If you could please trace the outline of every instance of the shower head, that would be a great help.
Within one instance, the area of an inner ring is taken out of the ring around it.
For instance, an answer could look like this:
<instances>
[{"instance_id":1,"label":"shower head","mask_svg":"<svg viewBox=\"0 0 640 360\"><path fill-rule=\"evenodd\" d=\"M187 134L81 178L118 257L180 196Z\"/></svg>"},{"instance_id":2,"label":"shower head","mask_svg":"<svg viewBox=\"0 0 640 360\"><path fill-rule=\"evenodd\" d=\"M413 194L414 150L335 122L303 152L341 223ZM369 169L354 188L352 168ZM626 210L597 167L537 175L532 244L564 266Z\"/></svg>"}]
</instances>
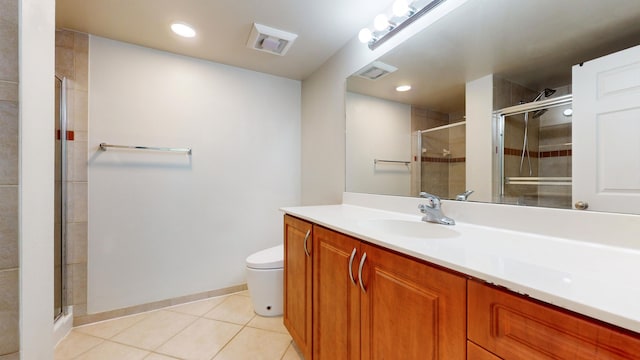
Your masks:
<instances>
[{"instance_id":1,"label":"shower head","mask_svg":"<svg viewBox=\"0 0 640 360\"><path fill-rule=\"evenodd\" d=\"M549 97L555 93L556 91L555 89L545 88L543 91L545 97Z\"/></svg>"},{"instance_id":2,"label":"shower head","mask_svg":"<svg viewBox=\"0 0 640 360\"><path fill-rule=\"evenodd\" d=\"M549 97L555 93L556 91L556 90L548 88L545 88L539 93L533 101L535 102L536 101L540 100L543 96L545 97Z\"/></svg>"}]
</instances>

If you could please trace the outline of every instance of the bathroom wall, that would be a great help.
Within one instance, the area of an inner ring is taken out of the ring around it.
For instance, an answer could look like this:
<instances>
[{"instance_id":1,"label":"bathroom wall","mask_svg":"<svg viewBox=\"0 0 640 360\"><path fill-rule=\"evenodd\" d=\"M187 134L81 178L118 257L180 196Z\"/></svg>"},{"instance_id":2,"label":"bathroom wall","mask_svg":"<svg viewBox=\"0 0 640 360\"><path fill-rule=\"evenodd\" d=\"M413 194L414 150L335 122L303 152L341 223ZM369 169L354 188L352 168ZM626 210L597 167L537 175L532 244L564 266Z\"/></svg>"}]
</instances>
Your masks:
<instances>
[{"instance_id":1,"label":"bathroom wall","mask_svg":"<svg viewBox=\"0 0 640 360\"><path fill-rule=\"evenodd\" d=\"M300 82L278 77L91 36L89 45L89 99L88 310L90 314L241 285L245 282L245 258L253 252L282 242L282 215L278 207L300 205ZM102 143L125 145L192 147L193 154L118 150L100 151L98 145Z\"/></svg>"},{"instance_id":2,"label":"bathroom wall","mask_svg":"<svg viewBox=\"0 0 640 360\"><path fill-rule=\"evenodd\" d=\"M18 65L18 0L0 0L0 130L0 188L0 359L17 359L19 348L19 224L18 218L19 212L19 160Z\"/></svg>"},{"instance_id":3,"label":"bathroom wall","mask_svg":"<svg viewBox=\"0 0 640 360\"><path fill-rule=\"evenodd\" d=\"M411 107L412 106L356 93L346 92L346 117L349 119L346 124L346 175L348 180L346 184L347 191L370 193L409 196L411 188L411 167L403 164L386 163L382 162L374 165L374 159L378 159L402 161L411 161Z\"/></svg>"},{"instance_id":4,"label":"bathroom wall","mask_svg":"<svg viewBox=\"0 0 640 360\"><path fill-rule=\"evenodd\" d=\"M56 60L55 67L58 76L67 78L67 115L68 119L67 130L67 217L66 232L67 236L66 259L66 298L68 306L73 306L73 313L74 317L85 315L87 300L86 290L87 286L87 202L88 118L88 35L81 33L65 30L56 30L55 49Z\"/></svg>"}]
</instances>

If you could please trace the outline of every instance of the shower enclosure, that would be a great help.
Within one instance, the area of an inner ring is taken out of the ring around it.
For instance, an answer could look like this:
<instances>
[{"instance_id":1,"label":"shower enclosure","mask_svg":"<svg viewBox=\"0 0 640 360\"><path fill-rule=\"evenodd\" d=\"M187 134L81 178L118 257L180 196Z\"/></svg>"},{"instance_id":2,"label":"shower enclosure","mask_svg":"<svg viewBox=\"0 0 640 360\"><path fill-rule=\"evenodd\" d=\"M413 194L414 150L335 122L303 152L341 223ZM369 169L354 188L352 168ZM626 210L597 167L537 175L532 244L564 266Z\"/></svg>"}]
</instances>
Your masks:
<instances>
[{"instance_id":1,"label":"shower enclosure","mask_svg":"<svg viewBox=\"0 0 640 360\"><path fill-rule=\"evenodd\" d=\"M66 314L66 235L66 165L67 141L66 137L67 131L67 107L66 78L55 76L54 82L55 86L55 135L56 139L55 144L55 169L54 230L54 295L53 314L55 320Z\"/></svg>"},{"instance_id":2,"label":"shower enclosure","mask_svg":"<svg viewBox=\"0 0 640 360\"><path fill-rule=\"evenodd\" d=\"M466 154L465 137L466 120L423 130L415 131L414 136L415 147L414 154L415 164L418 164L415 181L420 192L426 192L447 199L452 199L465 191L465 158Z\"/></svg>"},{"instance_id":3,"label":"shower enclosure","mask_svg":"<svg viewBox=\"0 0 640 360\"><path fill-rule=\"evenodd\" d=\"M571 208L572 175L571 170L572 141L571 136L572 94L541 100L552 95L556 91L546 88L531 102L499 110L494 113L496 123L498 144L497 161L498 195L497 202L513 204L565 208Z\"/></svg>"}]
</instances>

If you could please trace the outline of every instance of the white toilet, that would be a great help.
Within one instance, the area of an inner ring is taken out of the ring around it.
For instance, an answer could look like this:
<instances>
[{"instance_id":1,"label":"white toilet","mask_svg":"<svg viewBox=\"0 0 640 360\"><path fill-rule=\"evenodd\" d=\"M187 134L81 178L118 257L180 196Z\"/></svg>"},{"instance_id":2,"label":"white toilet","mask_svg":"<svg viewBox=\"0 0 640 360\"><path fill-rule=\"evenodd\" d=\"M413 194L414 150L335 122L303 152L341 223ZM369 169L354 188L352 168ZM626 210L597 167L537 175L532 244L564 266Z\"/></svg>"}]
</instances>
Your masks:
<instances>
[{"instance_id":1,"label":"white toilet","mask_svg":"<svg viewBox=\"0 0 640 360\"><path fill-rule=\"evenodd\" d=\"M246 261L247 269L247 286L254 309L257 314L263 316L279 316L283 314L283 274L284 252L283 245L273 247L259 251L247 257Z\"/></svg>"}]
</instances>

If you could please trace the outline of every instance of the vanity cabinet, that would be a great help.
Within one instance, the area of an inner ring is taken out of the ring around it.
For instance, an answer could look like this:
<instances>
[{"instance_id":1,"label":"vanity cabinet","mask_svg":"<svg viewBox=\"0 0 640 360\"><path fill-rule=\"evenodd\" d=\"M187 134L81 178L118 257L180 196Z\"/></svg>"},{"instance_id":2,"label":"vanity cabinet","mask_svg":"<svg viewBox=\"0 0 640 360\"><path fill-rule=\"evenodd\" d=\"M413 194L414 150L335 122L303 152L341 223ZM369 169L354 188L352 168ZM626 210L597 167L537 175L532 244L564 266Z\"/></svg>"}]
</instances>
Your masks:
<instances>
[{"instance_id":1,"label":"vanity cabinet","mask_svg":"<svg viewBox=\"0 0 640 360\"><path fill-rule=\"evenodd\" d=\"M468 280L468 336L471 341L503 359L524 359L528 360L547 359L640 359L640 338L623 331L571 313L474 281ZM469 351L469 359L478 360L493 359L484 355L473 357ZM477 354L482 354L481 350L475 349Z\"/></svg>"},{"instance_id":2,"label":"vanity cabinet","mask_svg":"<svg viewBox=\"0 0 640 360\"><path fill-rule=\"evenodd\" d=\"M311 360L312 338L312 269L311 244L313 236L313 225L307 222L285 214L284 221L284 314L283 320L284 324L306 360Z\"/></svg>"},{"instance_id":3,"label":"vanity cabinet","mask_svg":"<svg viewBox=\"0 0 640 360\"><path fill-rule=\"evenodd\" d=\"M316 226L313 231L314 257L313 305L314 313L314 359L442 359L453 360L465 358L466 330L466 282L465 278L399 254L366 243L331 230Z\"/></svg>"}]
</instances>

